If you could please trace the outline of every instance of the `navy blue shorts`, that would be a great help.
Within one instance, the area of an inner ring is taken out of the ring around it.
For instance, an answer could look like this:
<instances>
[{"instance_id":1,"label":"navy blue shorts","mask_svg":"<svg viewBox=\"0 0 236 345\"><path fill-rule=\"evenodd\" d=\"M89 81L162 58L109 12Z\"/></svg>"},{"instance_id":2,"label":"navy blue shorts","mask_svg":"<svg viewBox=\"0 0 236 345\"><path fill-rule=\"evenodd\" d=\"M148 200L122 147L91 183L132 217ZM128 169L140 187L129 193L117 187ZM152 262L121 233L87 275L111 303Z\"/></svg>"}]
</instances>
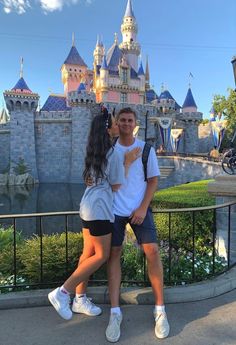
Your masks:
<instances>
[{"instance_id":1,"label":"navy blue shorts","mask_svg":"<svg viewBox=\"0 0 236 345\"><path fill-rule=\"evenodd\" d=\"M130 218L128 217L124 217L116 215L115 214L114 230L112 234L112 245L113 247L117 247L122 246L123 240L124 242L126 224L127 225L129 223L136 237L138 244L157 243L157 233L153 218L153 216L151 208L148 208L148 210L145 218L142 224L138 225L139 224L130 224Z\"/></svg>"}]
</instances>

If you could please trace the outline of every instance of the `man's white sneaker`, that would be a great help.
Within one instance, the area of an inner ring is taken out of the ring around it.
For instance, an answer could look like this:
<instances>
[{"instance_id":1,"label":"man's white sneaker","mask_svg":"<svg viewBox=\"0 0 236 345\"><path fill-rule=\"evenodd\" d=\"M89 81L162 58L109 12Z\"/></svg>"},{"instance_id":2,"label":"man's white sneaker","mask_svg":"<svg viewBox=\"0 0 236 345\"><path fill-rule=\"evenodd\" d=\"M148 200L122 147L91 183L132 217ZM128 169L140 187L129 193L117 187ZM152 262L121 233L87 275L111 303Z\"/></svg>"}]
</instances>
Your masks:
<instances>
[{"instance_id":1,"label":"man's white sneaker","mask_svg":"<svg viewBox=\"0 0 236 345\"><path fill-rule=\"evenodd\" d=\"M80 313L85 314L89 316L97 316L101 314L102 313L102 309L94 304L90 299L86 297L82 297L78 298L75 297L73 300L72 311L75 313Z\"/></svg>"},{"instance_id":2,"label":"man's white sneaker","mask_svg":"<svg viewBox=\"0 0 236 345\"><path fill-rule=\"evenodd\" d=\"M48 294L48 298L50 302L55 309L62 318L66 320L70 320L72 317L72 312L70 308L70 298L69 294L63 294L60 290L60 288L57 288Z\"/></svg>"},{"instance_id":3,"label":"man's white sneaker","mask_svg":"<svg viewBox=\"0 0 236 345\"><path fill-rule=\"evenodd\" d=\"M155 331L156 337L162 339L168 337L170 329L170 327L168 321L167 316L165 312L154 312L155 324Z\"/></svg>"},{"instance_id":4,"label":"man's white sneaker","mask_svg":"<svg viewBox=\"0 0 236 345\"><path fill-rule=\"evenodd\" d=\"M121 334L120 331L120 327L122 320L122 314L112 313L110 316L110 318L108 326L106 330L106 339L110 342L117 342L119 339Z\"/></svg>"}]
</instances>

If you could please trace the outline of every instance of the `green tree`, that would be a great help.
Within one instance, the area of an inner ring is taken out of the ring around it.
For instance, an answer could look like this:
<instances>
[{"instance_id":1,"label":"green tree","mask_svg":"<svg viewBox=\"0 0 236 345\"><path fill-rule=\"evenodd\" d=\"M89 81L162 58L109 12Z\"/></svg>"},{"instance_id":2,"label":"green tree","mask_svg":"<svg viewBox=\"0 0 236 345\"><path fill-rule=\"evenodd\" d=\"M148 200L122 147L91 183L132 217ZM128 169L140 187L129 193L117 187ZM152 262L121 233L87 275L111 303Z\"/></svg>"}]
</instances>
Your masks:
<instances>
[{"instance_id":1,"label":"green tree","mask_svg":"<svg viewBox=\"0 0 236 345\"><path fill-rule=\"evenodd\" d=\"M232 89L228 89L228 93L229 91L228 97L226 97L222 95L215 95L213 101L213 105L215 110L217 114L222 114L224 115L224 119L227 120L227 130L222 144L222 148L229 147L229 143L232 138L234 133L236 129L236 91ZM236 148L236 143L234 143L234 147Z\"/></svg>"}]
</instances>

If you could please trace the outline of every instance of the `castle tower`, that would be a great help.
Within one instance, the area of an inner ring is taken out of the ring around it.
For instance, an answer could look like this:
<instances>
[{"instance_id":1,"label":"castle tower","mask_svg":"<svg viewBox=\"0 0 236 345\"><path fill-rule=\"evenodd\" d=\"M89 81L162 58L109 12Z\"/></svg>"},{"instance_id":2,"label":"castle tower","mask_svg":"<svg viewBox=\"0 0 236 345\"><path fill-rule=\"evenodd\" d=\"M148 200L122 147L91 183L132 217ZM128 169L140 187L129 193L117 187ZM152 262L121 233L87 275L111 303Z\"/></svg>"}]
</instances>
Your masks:
<instances>
[{"instance_id":1,"label":"castle tower","mask_svg":"<svg viewBox=\"0 0 236 345\"><path fill-rule=\"evenodd\" d=\"M183 113L188 113L186 112L192 113L197 112L197 106L195 102L194 98L192 94L191 88L189 87L185 100L183 104L182 109Z\"/></svg>"},{"instance_id":2,"label":"castle tower","mask_svg":"<svg viewBox=\"0 0 236 345\"><path fill-rule=\"evenodd\" d=\"M146 62L145 77L145 89L148 90L150 89L150 79L149 66L148 57L147 55Z\"/></svg>"},{"instance_id":3,"label":"castle tower","mask_svg":"<svg viewBox=\"0 0 236 345\"><path fill-rule=\"evenodd\" d=\"M64 85L64 94L67 96L69 92L77 90L81 80L87 79L87 66L82 58L79 53L75 46L74 37L73 35L72 42L72 46L70 51L64 63L61 68L61 72L62 82Z\"/></svg>"},{"instance_id":4,"label":"castle tower","mask_svg":"<svg viewBox=\"0 0 236 345\"><path fill-rule=\"evenodd\" d=\"M99 35L98 34L96 46L93 54L94 58L94 68L96 68L96 66L101 66L103 57L105 53L105 51L104 46L101 40Z\"/></svg>"},{"instance_id":5,"label":"castle tower","mask_svg":"<svg viewBox=\"0 0 236 345\"><path fill-rule=\"evenodd\" d=\"M68 94L68 102L71 109L71 122L72 120L71 129L71 143L72 151L71 149L70 182L73 183L84 183L83 179L84 159L86 151L87 140L89 132L91 121L94 115L99 113L99 107L96 103L95 93L91 92L87 92L84 83L81 83L77 90L73 91Z\"/></svg>"},{"instance_id":6,"label":"castle tower","mask_svg":"<svg viewBox=\"0 0 236 345\"><path fill-rule=\"evenodd\" d=\"M123 39L122 43L120 45L120 49L126 54L129 65L137 72L138 72L138 58L140 54L140 50L141 50L139 43L137 41L138 26L134 14L131 0L128 0L126 9L125 13L121 27L121 31Z\"/></svg>"},{"instance_id":7,"label":"castle tower","mask_svg":"<svg viewBox=\"0 0 236 345\"><path fill-rule=\"evenodd\" d=\"M145 92L145 75L142 63L142 62L141 60L138 72L138 76L140 79L140 90L144 92Z\"/></svg>"},{"instance_id":8,"label":"castle tower","mask_svg":"<svg viewBox=\"0 0 236 345\"><path fill-rule=\"evenodd\" d=\"M105 103L107 100L107 96L109 80L109 74L108 67L107 63L106 56L104 55L102 63L100 70L100 83L101 101L102 99Z\"/></svg>"},{"instance_id":9,"label":"castle tower","mask_svg":"<svg viewBox=\"0 0 236 345\"><path fill-rule=\"evenodd\" d=\"M35 141L35 129L34 125L35 113L38 105L39 97L38 93L34 93L30 90L23 77L23 58L21 64L20 78L13 88L4 92L4 97L11 119L10 126L10 172L14 172L14 167L19 161L19 159L23 159L26 165L30 169L30 173L37 181L38 175L36 160Z\"/></svg>"}]
</instances>

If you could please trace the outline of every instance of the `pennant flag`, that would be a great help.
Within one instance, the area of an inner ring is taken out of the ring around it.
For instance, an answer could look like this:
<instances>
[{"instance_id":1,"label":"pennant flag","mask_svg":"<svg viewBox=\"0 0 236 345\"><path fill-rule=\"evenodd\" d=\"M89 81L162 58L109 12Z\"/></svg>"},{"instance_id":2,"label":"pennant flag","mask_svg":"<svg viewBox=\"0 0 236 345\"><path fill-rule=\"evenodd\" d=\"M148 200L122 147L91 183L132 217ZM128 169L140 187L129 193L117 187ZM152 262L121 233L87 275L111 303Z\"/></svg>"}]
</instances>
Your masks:
<instances>
[{"instance_id":1,"label":"pennant flag","mask_svg":"<svg viewBox=\"0 0 236 345\"><path fill-rule=\"evenodd\" d=\"M217 150L219 150L224 136L227 123L227 121L223 120L221 121L216 121L211 123L214 146L216 146Z\"/></svg>"},{"instance_id":2,"label":"pennant flag","mask_svg":"<svg viewBox=\"0 0 236 345\"><path fill-rule=\"evenodd\" d=\"M170 138L171 128L172 119L170 118L165 117L162 117L158 118L159 127L160 131L160 135L162 140L162 144L163 144L165 149L167 149L169 142Z\"/></svg>"},{"instance_id":3,"label":"pennant flag","mask_svg":"<svg viewBox=\"0 0 236 345\"><path fill-rule=\"evenodd\" d=\"M213 122L211 121L216 121L216 116L214 107L212 106L211 110L210 111L210 121Z\"/></svg>"},{"instance_id":4,"label":"pennant flag","mask_svg":"<svg viewBox=\"0 0 236 345\"><path fill-rule=\"evenodd\" d=\"M175 152L175 154L178 150L180 142L181 137L182 139L183 133L183 129L171 129L171 135L170 140L173 152Z\"/></svg>"}]
</instances>

